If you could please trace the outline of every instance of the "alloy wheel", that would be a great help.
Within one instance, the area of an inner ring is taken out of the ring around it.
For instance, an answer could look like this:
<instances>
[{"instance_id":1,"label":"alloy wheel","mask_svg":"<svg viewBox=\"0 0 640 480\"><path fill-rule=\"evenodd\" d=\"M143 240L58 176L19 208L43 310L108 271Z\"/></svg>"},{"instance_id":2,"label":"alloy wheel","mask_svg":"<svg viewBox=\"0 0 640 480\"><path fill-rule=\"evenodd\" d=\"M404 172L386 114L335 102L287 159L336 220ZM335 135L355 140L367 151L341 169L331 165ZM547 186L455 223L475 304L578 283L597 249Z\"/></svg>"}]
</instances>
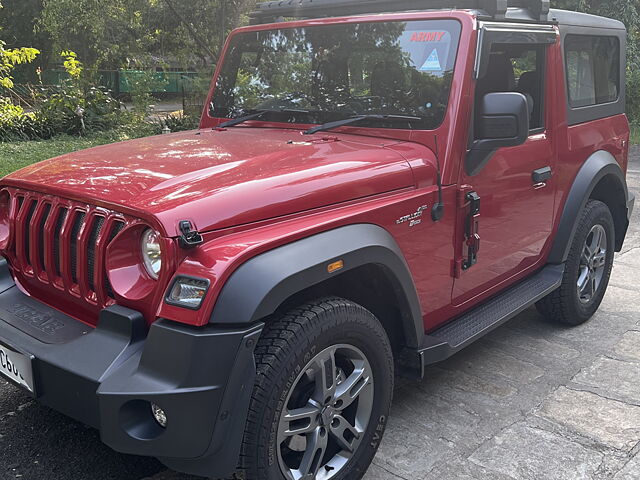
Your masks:
<instances>
[{"instance_id":1,"label":"alloy wheel","mask_svg":"<svg viewBox=\"0 0 640 480\"><path fill-rule=\"evenodd\" d=\"M577 285L578 296L581 302L585 304L591 302L598 292L603 279L606 265L608 244L607 243L607 234L605 228L598 224L593 226L586 239L583 248L580 259L579 270Z\"/></svg>"},{"instance_id":2,"label":"alloy wheel","mask_svg":"<svg viewBox=\"0 0 640 480\"><path fill-rule=\"evenodd\" d=\"M290 480L329 480L342 471L358 449L370 420L374 402L374 381L371 366L362 351L351 345L342 344L328 347L311 359L291 387L280 418L277 437L278 460L283 474Z\"/></svg>"}]
</instances>

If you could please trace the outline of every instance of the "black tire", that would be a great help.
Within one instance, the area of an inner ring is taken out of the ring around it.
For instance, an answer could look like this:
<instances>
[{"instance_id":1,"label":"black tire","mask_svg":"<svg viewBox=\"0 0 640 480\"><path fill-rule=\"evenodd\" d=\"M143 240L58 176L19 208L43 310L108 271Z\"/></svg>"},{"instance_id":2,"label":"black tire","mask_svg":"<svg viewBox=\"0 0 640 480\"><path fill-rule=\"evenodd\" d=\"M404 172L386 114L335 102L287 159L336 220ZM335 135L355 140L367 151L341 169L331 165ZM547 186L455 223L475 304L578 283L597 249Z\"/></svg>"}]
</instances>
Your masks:
<instances>
[{"instance_id":1,"label":"black tire","mask_svg":"<svg viewBox=\"0 0 640 480\"><path fill-rule=\"evenodd\" d=\"M328 298L306 304L290 311L277 320L268 324L259 341L255 351L257 375L246 426L240 461L240 472L246 480L289 480L281 465L282 460L277 439L282 413L292 391L296 389L297 383L317 354L338 345L352 345L361 351L369 363L373 381L368 393L368 407L371 411L367 427L350 459L332 476L331 480L358 480L365 474L373 459L385 429L392 399L394 378L393 357L389 340L383 327L374 315L361 306L341 298ZM352 405L360 409L359 400Z\"/></svg>"},{"instance_id":2,"label":"black tire","mask_svg":"<svg viewBox=\"0 0 640 480\"><path fill-rule=\"evenodd\" d=\"M605 295L609 282L613 265L615 244L615 231L613 217L608 207L600 201L590 200L581 213L576 233L573 241L565 268L562 284L560 288L536 304L538 311L549 320L566 325L576 326L584 323L590 319L598 309ZM586 300L581 298L577 286L581 271L581 259L585 245L593 230L598 225L603 228L606 233L606 254L604 258L604 266L601 279L595 292Z\"/></svg>"}]
</instances>

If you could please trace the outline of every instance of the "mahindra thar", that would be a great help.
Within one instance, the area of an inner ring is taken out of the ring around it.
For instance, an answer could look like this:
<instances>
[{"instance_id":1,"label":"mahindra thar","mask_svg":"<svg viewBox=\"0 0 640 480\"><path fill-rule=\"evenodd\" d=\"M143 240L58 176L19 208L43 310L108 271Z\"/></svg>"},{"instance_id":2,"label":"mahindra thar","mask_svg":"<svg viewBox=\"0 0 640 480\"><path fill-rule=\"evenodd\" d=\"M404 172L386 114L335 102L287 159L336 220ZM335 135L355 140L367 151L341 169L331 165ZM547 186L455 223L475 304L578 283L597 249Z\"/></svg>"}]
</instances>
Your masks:
<instances>
[{"instance_id":1,"label":"mahindra thar","mask_svg":"<svg viewBox=\"0 0 640 480\"><path fill-rule=\"evenodd\" d=\"M5 177L0 187L0 373L47 406L98 429L105 444L120 452L156 457L171 469L212 478L239 474L248 480L359 479L364 475L380 443L389 415L395 374L421 379L427 365L441 362L534 304L548 320L570 325L583 324L597 311L607 288L615 252L622 248L634 203L625 183L630 133L625 111L625 27L615 20L550 9L548 0L284 0L259 4L252 25L232 32L222 53L199 129L99 147L38 163Z\"/></svg>"}]
</instances>

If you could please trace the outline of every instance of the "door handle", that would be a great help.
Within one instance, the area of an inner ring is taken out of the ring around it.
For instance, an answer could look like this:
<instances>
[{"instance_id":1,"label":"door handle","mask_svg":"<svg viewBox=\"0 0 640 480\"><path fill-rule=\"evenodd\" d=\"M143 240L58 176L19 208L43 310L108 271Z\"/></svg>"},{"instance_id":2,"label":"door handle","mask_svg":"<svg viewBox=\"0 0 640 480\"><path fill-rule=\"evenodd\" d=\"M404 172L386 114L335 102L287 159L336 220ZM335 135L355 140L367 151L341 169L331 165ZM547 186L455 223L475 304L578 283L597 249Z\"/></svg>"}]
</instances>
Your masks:
<instances>
[{"instance_id":1,"label":"door handle","mask_svg":"<svg viewBox=\"0 0 640 480\"><path fill-rule=\"evenodd\" d=\"M546 184L553 176L553 172L551 167L547 166L533 171L532 176L532 181L534 185Z\"/></svg>"}]
</instances>

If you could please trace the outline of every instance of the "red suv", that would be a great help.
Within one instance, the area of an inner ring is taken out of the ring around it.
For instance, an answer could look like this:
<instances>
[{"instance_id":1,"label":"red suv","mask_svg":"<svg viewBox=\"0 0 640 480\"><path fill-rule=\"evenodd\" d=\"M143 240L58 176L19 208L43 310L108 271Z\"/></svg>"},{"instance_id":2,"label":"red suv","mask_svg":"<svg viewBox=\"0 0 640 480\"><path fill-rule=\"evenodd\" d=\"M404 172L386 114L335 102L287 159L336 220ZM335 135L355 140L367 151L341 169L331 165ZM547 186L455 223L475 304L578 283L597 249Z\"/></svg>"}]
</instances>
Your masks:
<instances>
[{"instance_id":1,"label":"red suv","mask_svg":"<svg viewBox=\"0 0 640 480\"><path fill-rule=\"evenodd\" d=\"M226 476L239 468L248 480L358 479L366 472L383 435L391 402L395 373L421 379L425 366L444 360L532 305L552 321L576 326L588 320L598 308L607 288L615 251L622 249L634 201L625 184L630 126L625 115L625 29L621 22L549 8L548 1L469 0L453 2L468 9L449 9L445 1L290 0L262 4L253 15L254 25L232 32L218 66L199 130L104 146L38 163L0 181L0 286L0 372L46 405L99 429L103 441L117 451L156 457L173 469L205 476Z\"/></svg>"}]
</instances>

